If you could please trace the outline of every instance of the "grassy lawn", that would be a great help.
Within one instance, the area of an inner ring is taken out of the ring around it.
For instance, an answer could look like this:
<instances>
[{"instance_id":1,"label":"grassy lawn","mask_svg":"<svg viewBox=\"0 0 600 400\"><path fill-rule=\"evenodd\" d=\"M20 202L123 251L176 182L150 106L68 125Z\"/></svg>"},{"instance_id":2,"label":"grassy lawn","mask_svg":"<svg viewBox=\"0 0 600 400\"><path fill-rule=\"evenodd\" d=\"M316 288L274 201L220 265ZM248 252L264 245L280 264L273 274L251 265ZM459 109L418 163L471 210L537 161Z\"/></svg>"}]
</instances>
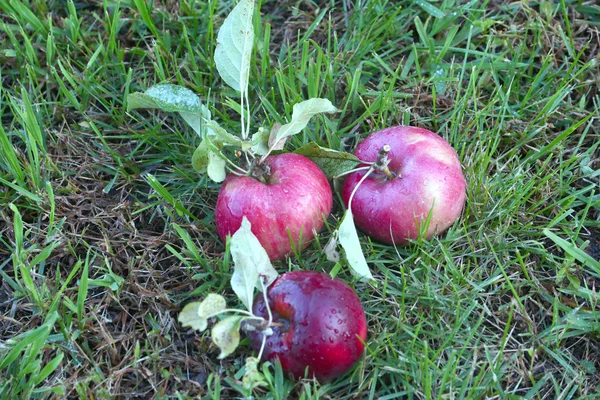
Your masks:
<instances>
[{"instance_id":1,"label":"grassy lawn","mask_svg":"<svg viewBox=\"0 0 600 400\"><path fill-rule=\"evenodd\" d=\"M595 0L523 1L397 0L257 0L254 55L250 75L250 117L253 131L290 120L293 104L311 97L327 98L342 111L316 118L286 145L290 151L312 141L335 150L353 151L359 140L377 129L402 123L427 128L447 139L459 155L468 184L466 209L451 230L429 242L420 240L399 248L379 244L360 234L361 245L378 286L357 282L344 263L336 269L321 252L344 211L338 194L327 227L306 250L274 265L280 271L303 269L332 272L355 288L365 308L369 328L366 355L346 376L325 384L284 379L272 366L269 386L255 391L256 398L393 399L515 398L540 399L594 398L600 389L600 191L600 8ZM246 339L233 355L221 360L207 332L199 334L178 324L177 315L184 304L212 292L224 295L232 306L239 303L229 284L231 273L230 259L214 228L214 207L220 186L192 170L191 159L200 137L175 114L149 110L127 111L126 96L161 82L182 85L198 94L220 124L232 132L240 131L239 116L225 105L238 103L237 94L220 80L213 59L218 29L236 0L137 0L78 2L55 0L0 0L0 375L0 399L41 398L240 398L236 387L246 358L254 353Z\"/></svg>"}]
</instances>

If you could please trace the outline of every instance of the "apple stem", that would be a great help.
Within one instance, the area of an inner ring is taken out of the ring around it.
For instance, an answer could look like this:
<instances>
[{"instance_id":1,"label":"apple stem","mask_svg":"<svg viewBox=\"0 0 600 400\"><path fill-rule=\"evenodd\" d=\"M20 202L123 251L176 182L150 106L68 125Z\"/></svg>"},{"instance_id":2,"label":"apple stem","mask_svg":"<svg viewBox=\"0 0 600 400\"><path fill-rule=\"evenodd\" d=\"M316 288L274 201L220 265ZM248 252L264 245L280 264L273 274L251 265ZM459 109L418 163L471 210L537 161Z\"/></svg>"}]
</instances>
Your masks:
<instances>
[{"instance_id":1,"label":"apple stem","mask_svg":"<svg viewBox=\"0 0 600 400\"><path fill-rule=\"evenodd\" d=\"M250 164L248 176L250 176L266 184L271 172L269 166L265 164L261 164L259 160L258 162L255 158Z\"/></svg>"},{"instance_id":2,"label":"apple stem","mask_svg":"<svg viewBox=\"0 0 600 400\"><path fill-rule=\"evenodd\" d=\"M356 172L370 169L372 167L368 166L363 166L365 167L359 167L342 173L333 177L333 179L337 179L343 176Z\"/></svg>"},{"instance_id":3,"label":"apple stem","mask_svg":"<svg viewBox=\"0 0 600 400\"><path fill-rule=\"evenodd\" d=\"M240 175L240 173L244 175L248 173L249 172L240 167L223 155L221 153L219 154L223 156L221 157L227 162L229 170L233 173ZM240 172L236 173L236 170Z\"/></svg>"},{"instance_id":4,"label":"apple stem","mask_svg":"<svg viewBox=\"0 0 600 400\"><path fill-rule=\"evenodd\" d=\"M265 304L267 311L269 319L268 320L268 326L270 326L273 322L273 318L272 314L268 300L267 293L267 289L262 278L262 276L259 280L260 282Z\"/></svg>"},{"instance_id":5,"label":"apple stem","mask_svg":"<svg viewBox=\"0 0 600 400\"><path fill-rule=\"evenodd\" d=\"M219 315L225 313L239 313L247 315L249 317L254 317L256 316L248 311L235 309L224 309L219 312L213 315Z\"/></svg>"},{"instance_id":6,"label":"apple stem","mask_svg":"<svg viewBox=\"0 0 600 400\"><path fill-rule=\"evenodd\" d=\"M391 150L391 145L386 144L379 150L376 162L375 162L370 166L365 174L354 188L351 194L349 199L347 208L351 211L351 207L352 201L356 192L358 188L366 179L373 171L377 170L381 171L386 174L388 179L393 179L397 176L389 170L388 165L390 161L387 156Z\"/></svg>"},{"instance_id":7,"label":"apple stem","mask_svg":"<svg viewBox=\"0 0 600 400\"><path fill-rule=\"evenodd\" d=\"M268 317L269 317L267 326L269 326L270 327L273 323L273 318L268 299L267 294L267 289L265 285L264 281L262 277L259 278L264 299L266 310L267 308ZM258 356L259 360L260 359L262 358L262 354L265 346L267 335L265 331L262 331L263 334L261 347Z\"/></svg>"},{"instance_id":8,"label":"apple stem","mask_svg":"<svg viewBox=\"0 0 600 400\"><path fill-rule=\"evenodd\" d=\"M258 356L259 361L262 357L262 356L266 342L267 336L263 333L262 341L260 350Z\"/></svg>"},{"instance_id":9,"label":"apple stem","mask_svg":"<svg viewBox=\"0 0 600 400\"><path fill-rule=\"evenodd\" d=\"M348 210L351 210L351 206L353 198L358 188L366 179L375 169L376 168L372 165L354 188L350 196L348 203Z\"/></svg>"},{"instance_id":10,"label":"apple stem","mask_svg":"<svg viewBox=\"0 0 600 400\"><path fill-rule=\"evenodd\" d=\"M229 172L237 176L245 176L246 174L238 172L237 171L233 169L228 167Z\"/></svg>"},{"instance_id":11,"label":"apple stem","mask_svg":"<svg viewBox=\"0 0 600 400\"><path fill-rule=\"evenodd\" d=\"M250 165L251 163L249 156L254 160L255 158L253 153L246 151L244 151L244 156L246 160L247 165Z\"/></svg>"},{"instance_id":12,"label":"apple stem","mask_svg":"<svg viewBox=\"0 0 600 400\"><path fill-rule=\"evenodd\" d=\"M383 172L387 176L388 180L394 179L397 176L389 170L388 165L390 162L388 155L391 150L391 145L386 144L379 150L376 162L373 165L374 168Z\"/></svg>"},{"instance_id":13,"label":"apple stem","mask_svg":"<svg viewBox=\"0 0 600 400\"><path fill-rule=\"evenodd\" d=\"M274 146L271 146L265 154L260 158L259 163L259 164L265 161L265 159L269 156L272 151Z\"/></svg>"},{"instance_id":14,"label":"apple stem","mask_svg":"<svg viewBox=\"0 0 600 400\"><path fill-rule=\"evenodd\" d=\"M251 316L243 318L244 326L242 327L246 330L250 330L265 331L269 329L267 322L264 318L250 314Z\"/></svg>"}]
</instances>

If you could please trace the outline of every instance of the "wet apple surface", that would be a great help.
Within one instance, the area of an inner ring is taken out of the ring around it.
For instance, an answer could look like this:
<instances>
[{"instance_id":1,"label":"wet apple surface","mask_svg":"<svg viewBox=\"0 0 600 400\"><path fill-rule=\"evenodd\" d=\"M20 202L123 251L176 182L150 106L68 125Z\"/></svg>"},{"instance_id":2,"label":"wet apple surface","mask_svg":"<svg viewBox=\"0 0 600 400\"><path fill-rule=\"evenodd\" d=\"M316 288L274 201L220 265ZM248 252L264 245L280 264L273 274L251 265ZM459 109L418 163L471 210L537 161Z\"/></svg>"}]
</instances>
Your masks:
<instances>
[{"instance_id":1,"label":"wet apple surface","mask_svg":"<svg viewBox=\"0 0 600 400\"><path fill-rule=\"evenodd\" d=\"M333 200L331 188L325 175L312 161L303 156L291 153L266 157L263 167L269 172L264 177L264 183L254 177L229 175L223 184L219 194L215 211L216 231L224 242L228 234L233 234L240 226L244 215L251 223L253 233L267 252L271 260L281 259L292 252L292 242L298 250L307 246L314 237L314 232L318 232L323 227L324 221L331 211Z\"/></svg>"},{"instance_id":2,"label":"wet apple surface","mask_svg":"<svg viewBox=\"0 0 600 400\"><path fill-rule=\"evenodd\" d=\"M358 145L354 154L362 161L373 162L377 159L378 153L385 144L390 146L388 168L396 176L390 180L384 173L376 172L367 177L356 190L352 203L352 209L356 225L369 236L378 241L389 244L401 244L418 237L421 225L429 216L430 220L424 236L428 239L450 227L459 216L464 206L466 195L466 185L458 156L452 147L442 138L433 132L420 128L405 126L397 126L373 133ZM366 172L360 171L347 175L342 191L342 196L347 206L354 189Z\"/></svg>"},{"instance_id":3,"label":"wet apple surface","mask_svg":"<svg viewBox=\"0 0 600 400\"><path fill-rule=\"evenodd\" d=\"M367 334L367 325L364 310L356 293L345 283L326 274L312 271L296 271L281 275L268 289L268 297L274 323L272 335L267 337L262 360L279 359L284 371L298 378L304 377L308 367L308 377L314 376L321 382L333 379L344 374L358 361L363 352ZM268 313L262 294L258 294L255 300L253 311L255 315L268 319ZM249 331L248 335L254 349L258 352L261 348L263 333L258 331Z\"/></svg>"}]
</instances>

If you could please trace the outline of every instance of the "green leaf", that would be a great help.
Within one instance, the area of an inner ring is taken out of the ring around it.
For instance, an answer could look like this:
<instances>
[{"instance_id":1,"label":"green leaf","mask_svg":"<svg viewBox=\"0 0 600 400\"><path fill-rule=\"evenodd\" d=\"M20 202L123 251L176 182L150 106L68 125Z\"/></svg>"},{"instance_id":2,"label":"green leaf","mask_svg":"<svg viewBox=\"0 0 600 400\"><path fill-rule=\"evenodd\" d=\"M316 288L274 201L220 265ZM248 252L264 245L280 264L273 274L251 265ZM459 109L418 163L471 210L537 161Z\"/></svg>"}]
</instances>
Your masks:
<instances>
[{"instance_id":1,"label":"green leaf","mask_svg":"<svg viewBox=\"0 0 600 400\"><path fill-rule=\"evenodd\" d=\"M196 149L192 157L192 165L195 171L199 173L204 173L207 168L209 160L209 155L210 147L208 139L203 139L200 144Z\"/></svg>"},{"instance_id":2,"label":"green leaf","mask_svg":"<svg viewBox=\"0 0 600 400\"><path fill-rule=\"evenodd\" d=\"M346 258L353 273L362 281L370 281L374 279L370 271L363 253L355 226L351 209L348 209L339 227L339 240L342 247L343 247Z\"/></svg>"},{"instance_id":3,"label":"green leaf","mask_svg":"<svg viewBox=\"0 0 600 400\"><path fill-rule=\"evenodd\" d=\"M266 288L277 278L278 274L272 266L269 258L266 252L256 237L251 231L251 225L247 218L244 216L240 227L231 238L230 250L234 263L234 272L231 279L231 286L236 294L248 310L252 311L252 306L254 294L254 287L261 288L260 279L262 279Z\"/></svg>"},{"instance_id":4,"label":"green leaf","mask_svg":"<svg viewBox=\"0 0 600 400\"><path fill-rule=\"evenodd\" d=\"M415 0L415 3L432 16L436 18L441 18L445 17L445 13L443 12L438 8L425 0Z\"/></svg>"},{"instance_id":5,"label":"green leaf","mask_svg":"<svg viewBox=\"0 0 600 400\"><path fill-rule=\"evenodd\" d=\"M302 155L310 159L321 168L327 177L330 178L334 177L354 169L360 162L360 161L357 157L350 153L338 151L322 147L313 142L311 142L297 149L294 153Z\"/></svg>"},{"instance_id":6,"label":"green leaf","mask_svg":"<svg viewBox=\"0 0 600 400\"><path fill-rule=\"evenodd\" d=\"M552 232L548 229L544 229L543 233L568 254L580 262L585 266L591 269L598 274L600 274L600 262L596 260L585 252L585 251L574 245L568 241L561 238L557 235Z\"/></svg>"},{"instance_id":7,"label":"green leaf","mask_svg":"<svg viewBox=\"0 0 600 400\"><path fill-rule=\"evenodd\" d=\"M214 57L217 69L222 79L230 86L243 94L247 92L250 66L250 61L254 40L254 31L252 21L254 9L254 0L241 0L226 18L217 35L217 45Z\"/></svg>"},{"instance_id":8,"label":"green leaf","mask_svg":"<svg viewBox=\"0 0 600 400\"><path fill-rule=\"evenodd\" d=\"M294 105L292 114L292 118L289 123L282 126L277 133L274 143L275 145L282 139L291 136L300 132L306 127L310 119L315 115L322 113L333 113L338 111L328 99L317 98L313 98Z\"/></svg>"},{"instance_id":9,"label":"green leaf","mask_svg":"<svg viewBox=\"0 0 600 400\"><path fill-rule=\"evenodd\" d=\"M207 173L210 179L215 182L219 183L224 181L226 177L226 161L218 154L214 151L210 150L208 154L208 160Z\"/></svg>"},{"instance_id":10,"label":"green leaf","mask_svg":"<svg viewBox=\"0 0 600 400\"><path fill-rule=\"evenodd\" d=\"M143 93L138 92L127 95L127 107L128 111L139 108L147 108L158 109L169 112L179 112L184 119L194 130L197 134L202 135L203 124L211 120L211 114L208 108L202 104L199 97L190 90L181 86L169 84L159 84L149 88Z\"/></svg>"},{"instance_id":11,"label":"green leaf","mask_svg":"<svg viewBox=\"0 0 600 400\"><path fill-rule=\"evenodd\" d=\"M88 280L89 288L104 287L108 288L115 292L116 292L123 286L124 282L124 278L115 274L111 272L110 274L103 274L100 278Z\"/></svg>"},{"instance_id":12,"label":"green leaf","mask_svg":"<svg viewBox=\"0 0 600 400\"><path fill-rule=\"evenodd\" d=\"M223 142L219 139L221 138L210 135L204 138L194 152L192 159L192 165L195 171L199 173L207 172L210 179L218 183L219 183L225 180L227 174L226 169L226 161L223 156L219 153L219 149L223 147Z\"/></svg>"},{"instance_id":13,"label":"green leaf","mask_svg":"<svg viewBox=\"0 0 600 400\"><path fill-rule=\"evenodd\" d=\"M17 57L17 53L15 50L11 49L4 49L0 51L1 55L2 53L5 57L10 58L15 58Z\"/></svg>"},{"instance_id":14,"label":"green leaf","mask_svg":"<svg viewBox=\"0 0 600 400\"><path fill-rule=\"evenodd\" d=\"M83 321L84 304L87 298L88 293L88 289L89 281L88 283L89 273L89 267L87 262L86 262L83 269L79 282L79 286L77 298L77 314L79 321Z\"/></svg>"},{"instance_id":15,"label":"green leaf","mask_svg":"<svg viewBox=\"0 0 600 400\"><path fill-rule=\"evenodd\" d=\"M64 357L64 353L62 351L58 351L58 355L44 366L44 367L36 376L32 377L33 384L36 385L40 384L42 382L60 366Z\"/></svg>"},{"instance_id":16,"label":"green leaf","mask_svg":"<svg viewBox=\"0 0 600 400\"><path fill-rule=\"evenodd\" d=\"M254 153L258 155L263 155L267 154L268 150L268 145L269 133L264 127L260 127L257 132L252 135L252 144L251 148Z\"/></svg>"},{"instance_id":17,"label":"green leaf","mask_svg":"<svg viewBox=\"0 0 600 400\"><path fill-rule=\"evenodd\" d=\"M169 112L196 112L201 111L202 105L198 96L190 90L181 86L169 84L159 84L148 88L144 93L136 92L128 95L128 111L138 108L157 108ZM206 107L203 113L209 120L211 117L210 111Z\"/></svg>"},{"instance_id":18,"label":"green leaf","mask_svg":"<svg viewBox=\"0 0 600 400\"><path fill-rule=\"evenodd\" d=\"M240 335L239 331L241 323L244 317L242 316L230 316L215 324L211 332L212 340L221 350L221 352L218 358L223 359L232 353L238 346L240 339Z\"/></svg>"},{"instance_id":19,"label":"green leaf","mask_svg":"<svg viewBox=\"0 0 600 400\"><path fill-rule=\"evenodd\" d=\"M202 302L193 302L186 305L179 314L178 321L185 327L190 327L201 332L207 329L208 323L208 319L218 314L227 308L225 298L217 294L210 293Z\"/></svg>"},{"instance_id":20,"label":"green leaf","mask_svg":"<svg viewBox=\"0 0 600 400\"><path fill-rule=\"evenodd\" d=\"M5 368L21 355L21 353L27 346L32 345L28 353L31 360L38 356L39 352L45 343L48 337L50 332L53 327L58 316L57 312L53 312L48 315L44 324L32 330L27 331L7 340L5 346L11 349L0 362L0 369Z\"/></svg>"},{"instance_id":21,"label":"green leaf","mask_svg":"<svg viewBox=\"0 0 600 400\"><path fill-rule=\"evenodd\" d=\"M216 122L212 120L206 123L206 127L208 132L211 136L211 141L219 147L221 147L225 144L241 146L242 144L242 140L234 135L230 133L223 128Z\"/></svg>"}]
</instances>

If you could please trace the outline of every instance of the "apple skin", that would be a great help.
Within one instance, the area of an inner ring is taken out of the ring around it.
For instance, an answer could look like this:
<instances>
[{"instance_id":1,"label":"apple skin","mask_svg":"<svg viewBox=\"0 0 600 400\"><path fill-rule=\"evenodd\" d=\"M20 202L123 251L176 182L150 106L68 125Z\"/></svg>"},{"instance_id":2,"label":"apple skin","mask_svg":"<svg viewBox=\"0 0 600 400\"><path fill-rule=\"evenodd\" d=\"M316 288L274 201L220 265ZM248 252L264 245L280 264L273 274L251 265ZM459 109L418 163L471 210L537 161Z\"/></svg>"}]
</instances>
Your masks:
<instances>
[{"instance_id":1,"label":"apple skin","mask_svg":"<svg viewBox=\"0 0 600 400\"><path fill-rule=\"evenodd\" d=\"M306 248L314 236L314 232L320 231L331 210L333 201L332 190L324 173L309 159L303 156L291 153L287 153L267 157L264 162L270 169L270 176L265 183L251 177L230 174L223 183L218 196L215 212L216 228L221 239L225 242L227 235L235 233L240 227L244 215L250 221L252 231L266 251L271 260L280 260L292 251L290 236L297 249L302 238L302 248Z\"/></svg>"},{"instance_id":2,"label":"apple skin","mask_svg":"<svg viewBox=\"0 0 600 400\"><path fill-rule=\"evenodd\" d=\"M307 271L296 271L283 274L268 288L267 294L274 322L283 326L272 326L273 334L267 337L262 359L271 361L278 358L285 373L298 379L303 378L308 366L308 377L314 377L321 383L343 375L359 360L362 355L367 335L367 325L364 310L356 293L344 282L321 272ZM253 313L268 320L268 315L262 292L254 300ZM258 352L261 346L263 334L259 331L249 331L247 334L254 349Z\"/></svg>"},{"instance_id":3,"label":"apple skin","mask_svg":"<svg viewBox=\"0 0 600 400\"><path fill-rule=\"evenodd\" d=\"M426 220L431 210L431 220L425 236L428 240L449 228L460 215L466 199L466 184L458 156L452 147L442 138L429 130L407 126L397 126L375 132L358 145L354 154L363 161L376 161L379 150L385 145L390 145L391 149L388 155L390 170L399 176L387 181L382 173L372 173L357 189L352 202L352 209L356 225L369 236L380 242L388 244L403 244L418 237L420 223ZM365 173L360 171L348 175L342 189L342 198L347 206L353 190Z\"/></svg>"}]
</instances>

